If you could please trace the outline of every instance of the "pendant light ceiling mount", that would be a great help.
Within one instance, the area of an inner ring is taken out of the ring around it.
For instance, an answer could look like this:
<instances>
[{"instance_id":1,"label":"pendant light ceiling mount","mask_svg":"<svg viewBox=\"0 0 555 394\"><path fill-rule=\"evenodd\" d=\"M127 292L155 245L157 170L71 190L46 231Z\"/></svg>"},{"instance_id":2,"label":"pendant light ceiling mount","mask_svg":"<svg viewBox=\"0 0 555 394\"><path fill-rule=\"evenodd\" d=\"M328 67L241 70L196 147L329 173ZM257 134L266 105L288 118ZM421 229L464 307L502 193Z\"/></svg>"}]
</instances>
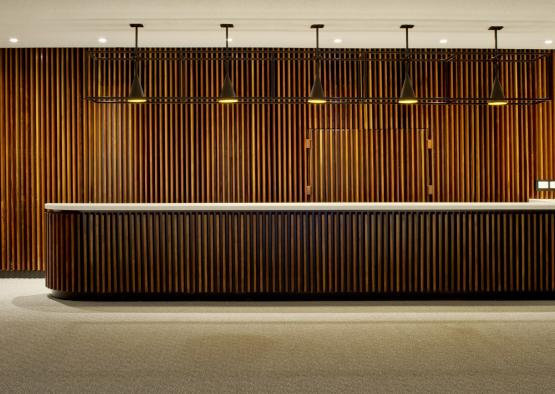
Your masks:
<instances>
[{"instance_id":1,"label":"pendant light ceiling mount","mask_svg":"<svg viewBox=\"0 0 555 394\"><path fill-rule=\"evenodd\" d=\"M498 32L504 28L504 26L490 26L488 29L488 31L493 31L494 33L494 47L495 51L494 55L494 59L498 59L500 56L498 50Z\"/></svg>"},{"instance_id":2,"label":"pendant light ceiling mount","mask_svg":"<svg viewBox=\"0 0 555 394\"><path fill-rule=\"evenodd\" d=\"M319 43L319 29L324 28L324 24L312 24L310 27L316 31L316 47L315 49L316 53L315 60L317 64L316 67L316 74L314 82L311 91L310 95L307 101L312 104L323 104L327 102L327 101L321 80L321 61Z\"/></svg>"}]
</instances>

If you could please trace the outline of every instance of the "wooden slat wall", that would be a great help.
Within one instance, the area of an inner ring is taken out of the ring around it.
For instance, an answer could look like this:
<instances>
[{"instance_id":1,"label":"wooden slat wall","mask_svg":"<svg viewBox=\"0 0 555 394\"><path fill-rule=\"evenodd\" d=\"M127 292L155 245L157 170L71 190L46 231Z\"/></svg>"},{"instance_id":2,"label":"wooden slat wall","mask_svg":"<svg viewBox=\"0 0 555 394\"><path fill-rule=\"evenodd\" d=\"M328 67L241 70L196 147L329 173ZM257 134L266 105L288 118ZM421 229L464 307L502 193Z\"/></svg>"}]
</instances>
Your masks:
<instances>
[{"instance_id":1,"label":"wooden slat wall","mask_svg":"<svg viewBox=\"0 0 555 394\"><path fill-rule=\"evenodd\" d=\"M172 213L85 213L49 212L47 216L48 242L47 287L59 291L85 294L136 293L189 294L364 294L377 295L428 294L454 294L551 293L555 292L555 214L543 212L340 212L316 213L312 212Z\"/></svg>"},{"instance_id":2,"label":"wooden slat wall","mask_svg":"<svg viewBox=\"0 0 555 394\"><path fill-rule=\"evenodd\" d=\"M117 105L95 104L82 100L83 84L99 94L126 96L131 73L127 62L99 63L85 80L85 49L0 49L0 270L44 270L44 202L217 202L392 201L522 201L541 195L533 190L536 177L555 178L553 123L554 103L523 107L489 108L482 106L416 106L408 108L396 105L242 105L230 106L192 104L174 105ZM306 61L279 60L238 62L233 68L233 79L239 96L307 96L314 74L308 50L274 49L277 58L292 52L306 56ZM177 95L180 87L187 96L217 96L224 74L219 60L186 61L182 69L173 61L143 64L140 73L148 96ZM323 82L329 96L396 96L401 84L401 68L397 62L376 63L328 61L323 64ZM448 73L439 69L439 63L415 63L411 71L418 95L439 96L446 79L452 96L487 95L492 66L461 62L451 65ZM509 96L546 95L548 73L554 74L545 60L532 65L503 65L503 81ZM332 169L337 175L325 194L315 180L327 174L319 163L329 163L327 153L339 151L354 175L341 167ZM338 146L320 152L318 160L314 160L315 144L307 150L306 138L333 130L343 130L341 137L328 134L329 142L338 137ZM372 171L361 166L379 163ZM398 142L403 144L398 152L393 150ZM555 193L540 193L553 198ZM484 49L485 58L492 53Z\"/></svg>"}]
</instances>

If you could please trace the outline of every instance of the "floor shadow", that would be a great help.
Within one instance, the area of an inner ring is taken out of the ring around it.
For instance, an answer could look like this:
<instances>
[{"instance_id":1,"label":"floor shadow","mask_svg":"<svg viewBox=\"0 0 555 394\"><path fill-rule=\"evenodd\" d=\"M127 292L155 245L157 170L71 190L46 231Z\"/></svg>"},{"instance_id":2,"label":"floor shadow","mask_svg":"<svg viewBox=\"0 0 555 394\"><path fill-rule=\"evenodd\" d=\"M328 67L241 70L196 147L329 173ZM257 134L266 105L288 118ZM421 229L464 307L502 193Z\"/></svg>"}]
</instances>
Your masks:
<instances>
[{"instance_id":1,"label":"floor shadow","mask_svg":"<svg viewBox=\"0 0 555 394\"><path fill-rule=\"evenodd\" d=\"M11 303L16 307L38 312L69 313L180 313L289 313L293 314L298 313L402 313L453 312L555 312L555 301L551 300L535 301L453 301L304 301L154 301L77 301L58 299L46 293L15 297Z\"/></svg>"}]
</instances>

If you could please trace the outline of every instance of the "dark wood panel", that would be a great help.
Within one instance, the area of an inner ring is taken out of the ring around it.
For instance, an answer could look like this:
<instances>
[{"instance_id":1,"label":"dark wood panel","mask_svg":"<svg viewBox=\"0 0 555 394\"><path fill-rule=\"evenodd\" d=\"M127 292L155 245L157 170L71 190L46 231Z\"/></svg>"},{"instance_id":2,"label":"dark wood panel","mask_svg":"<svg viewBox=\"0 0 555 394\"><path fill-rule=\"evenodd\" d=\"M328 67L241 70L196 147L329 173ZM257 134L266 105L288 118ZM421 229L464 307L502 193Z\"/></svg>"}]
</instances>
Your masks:
<instances>
[{"instance_id":1,"label":"dark wood panel","mask_svg":"<svg viewBox=\"0 0 555 394\"><path fill-rule=\"evenodd\" d=\"M553 102L523 107L492 108L477 106L320 105L294 105L109 105L93 104L83 100L83 86L100 88L104 94L126 95L131 72L124 61L95 67L97 79L84 79L85 51L81 49L0 49L0 270L44 270L44 202L231 202L380 201L525 201L531 197L555 197L553 192L537 193L534 189L535 178L555 178L553 123ZM233 80L239 95L277 95L307 96L313 76L309 50L293 50L306 56L306 61L239 62L233 67ZM323 81L329 96L354 96L360 89L373 96L396 96L401 84L399 63L391 62L366 64L362 62L328 61L323 65ZM188 61L182 70L170 61L142 65L144 87L149 95L176 94L180 85L186 95L217 95L223 74L219 61ZM417 63L411 71L418 95L439 96L445 83L454 96L487 95L492 64L454 63L446 74L437 63ZM316 130L357 130L352 136L327 136L342 140L334 149L343 159L343 167L330 169L340 176L327 180L327 195L309 177L322 172L305 147L307 134ZM546 60L532 64L503 65L503 81L509 96L534 93L543 97L554 72ZM287 55L289 49L271 49L277 57ZM371 137L372 130L384 130L383 136ZM421 137L426 148L421 159ZM398 142L403 144L399 151L392 150ZM371 171L363 166L378 163ZM413 130L427 130L424 137ZM394 135L404 129L403 139ZM492 51L482 51L486 59Z\"/></svg>"},{"instance_id":2,"label":"dark wood panel","mask_svg":"<svg viewBox=\"0 0 555 394\"><path fill-rule=\"evenodd\" d=\"M555 214L546 212L259 212L233 213L212 212L136 213L49 213L47 217L47 286L56 291L87 294L138 294L367 294L371 295L426 294L493 294L552 293L555 289Z\"/></svg>"}]
</instances>

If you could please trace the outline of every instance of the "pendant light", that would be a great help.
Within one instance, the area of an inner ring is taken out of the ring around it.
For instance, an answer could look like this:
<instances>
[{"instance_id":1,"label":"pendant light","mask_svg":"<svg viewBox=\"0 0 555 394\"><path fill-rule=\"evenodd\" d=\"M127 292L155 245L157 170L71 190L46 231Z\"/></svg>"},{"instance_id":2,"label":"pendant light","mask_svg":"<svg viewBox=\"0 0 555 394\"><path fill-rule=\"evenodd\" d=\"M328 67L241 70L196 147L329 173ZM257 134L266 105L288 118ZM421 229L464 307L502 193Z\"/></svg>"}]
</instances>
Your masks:
<instances>
[{"instance_id":1,"label":"pendant light","mask_svg":"<svg viewBox=\"0 0 555 394\"><path fill-rule=\"evenodd\" d=\"M232 24L221 24L220 27L225 28L226 34L226 45L224 69L224 80L222 88L219 95L218 102L224 104L237 103L238 101L233 85L229 75L230 73L230 63L228 50L229 46L229 36L228 34L229 28L233 28L235 26Z\"/></svg>"},{"instance_id":2,"label":"pendant light","mask_svg":"<svg viewBox=\"0 0 555 394\"><path fill-rule=\"evenodd\" d=\"M133 79L129 96L127 98L127 102L132 103L144 103L147 101L138 75L138 29L144 27L143 24L130 24L130 28L131 27L135 29L135 45L133 57Z\"/></svg>"},{"instance_id":3,"label":"pendant light","mask_svg":"<svg viewBox=\"0 0 555 394\"><path fill-rule=\"evenodd\" d=\"M325 26L322 24L314 24L310 27L316 30L316 54L317 70L316 75L311 91L310 95L308 99L308 103L315 104L323 104L327 102L324 91L320 76L321 66L321 60L319 46L319 29Z\"/></svg>"},{"instance_id":4,"label":"pendant light","mask_svg":"<svg viewBox=\"0 0 555 394\"><path fill-rule=\"evenodd\" d=\"M492 26L488 29L494 31L495 45L495 54L494 77L493 84L489 100L488 101L488 105L493 106L502 106L507 104L508 102L505 96L500 80L500 66L499 61L498 38L498 31L504 28L502 26Z\"/></svg>"},{"instance_id":5,"label":"pendant light","mask_svg":"<svg viewBox=\"0 0 555 394\"><path fill-rule=\"evenodd\" d=\"M409 29L414 28L414 25L405 24L400 26L401 29L405 29L406 43L405 51L404 68L404 79L400 95L398 99L398 104L414 104L418 103L418 99L415 94L412 83L412 81L409 75L409 63L410 59L409 48Z\"/></svg>"}]
</instances>

